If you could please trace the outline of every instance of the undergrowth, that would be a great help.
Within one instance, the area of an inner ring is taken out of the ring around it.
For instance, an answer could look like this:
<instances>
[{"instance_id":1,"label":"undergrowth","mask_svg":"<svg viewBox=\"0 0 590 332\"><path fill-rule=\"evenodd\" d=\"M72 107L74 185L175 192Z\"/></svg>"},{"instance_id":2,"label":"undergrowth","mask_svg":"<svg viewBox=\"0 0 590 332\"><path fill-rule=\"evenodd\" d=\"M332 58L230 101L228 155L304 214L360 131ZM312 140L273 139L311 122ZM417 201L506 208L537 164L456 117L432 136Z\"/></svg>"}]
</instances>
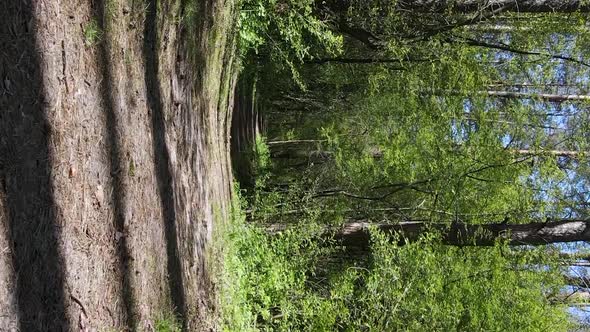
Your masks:
<instances>
[{"instance_id":1,"label":"undergrowth","mask_svg":"<svg viewBox=\"0 0 590 332\"><path fill-rule=\"evenodd\" d=\"M400 245L399 240L378 231L371 231L372 244L370 250L359 252L348 251L321 235L322 226L335 223L320 212L302 214L296 222L291 221L281 232L269 231L269 225L286 224L280 213L266 213L277 217L261 219L245 213L254 209L276 212L276 200L247 200L235 184L230 221L221 226L220 241L222 268L218 273L221 330L228 331L502 331L566 331L568 324L562 323L568 320L563 307L549 303L550 294L559 294L561 270L552 264L551 258L544 250L514 250L502 244L486 248L465 248L442 245L437 234L426 233L416 242ZM272 174L265 174L269 169L268 151L262 139L256 142L260 160L256 161L259 179L257 190L261 191ZM545 266L539 270L532 266ZM247 204L266 205L253 207Z\"/></svg>"},{"instance_id":2,"label":"undergrowth","mask_svg":"<svg viewBox=\"0 0 590 332\"><path fill-rule=\"evenodd\" d=\"M224 232L223 270L221 275L220 298L223 331L502 331L566 331L568 319L562 307L549 305L546 294L559 291L556 287L559 276L554 269L535 271L513 267L544 263L541 251L502 253L506 248L501 245L487 249L461 248L441 245L434 234L425 235L420 241L402 246L393 243L382 233L374 232L371 254L354 257L334 246L328 250L313 234L302 227L270 236L260 225L246 222L242 197L235 195L231 221Z\"/></svg>"},{"instance_id":3,"label":"undergrowth","mask_svg":"<svg viewBox=\"0 0 590 332\"><path fill-rule=\"evenodd\" d=\"M92 18L84 27L83 30L84 40L87 46L91 46L97 44L101 39L103 35L103 33L96 19Z\"/></svg>"},{"instance_id":4,"label":"undergrowth","mask_svg":"<svg viewBox=\"0 0 590 332\"><path fill-rule=\"evenodd\" d=\"M269 235L263 227L259 227L246 223L243 202L236 187L231 220L224 233L224 267L221 278L222 282L220 297L224 331L293 330L299 330L307 326L315 326L314 330L325 330L334 324L339 310L328 298L321 296L309 287L309 279L310 266L315 266L322 250L318 246L317 242L311 241L308 231L293 229L274 235Z\"/></svg>"},{"instance_id":5,"label":"undergrowth","mask_svg":"<svg viewBox=\"0 0 590 332\"><path fill-rule=\"evenodd\" d=\"M179 322L177 318L172 315L166 315L155 320L155 324L154 326L155 332L180 332L182 331L180 322Z\"/></svg>"}]
</instances>

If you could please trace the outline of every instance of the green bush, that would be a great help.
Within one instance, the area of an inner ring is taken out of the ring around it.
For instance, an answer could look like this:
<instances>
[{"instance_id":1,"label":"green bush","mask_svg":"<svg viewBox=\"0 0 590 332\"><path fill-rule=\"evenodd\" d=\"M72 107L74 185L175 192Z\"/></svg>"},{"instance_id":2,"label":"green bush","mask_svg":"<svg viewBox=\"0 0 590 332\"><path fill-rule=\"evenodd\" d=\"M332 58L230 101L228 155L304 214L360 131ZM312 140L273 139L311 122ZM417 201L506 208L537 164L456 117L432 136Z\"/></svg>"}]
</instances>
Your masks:
<instances>
[{"instance_id":1,"label":"green bush","mask_svg":"<svg viewBox=\"0 0 590 332\"><path fill-rule=\"evenodd\" d=\"M441 245L436 234L426 234L417 242L399 246L387 235L377 232L372 233L373 243L370 251L355 255L318 236L318 221L309 216L294 227L278 234L270 234L263 224L246 223L240 199L236 197L232 221L224 231L224 267L221 277L221 305L224 331L482 331L567 331L568 319L565 307L549 303L549 294L558 294L562 271L552 263L552 258L545 250L513 249L501 244L488 248L475 247L465 248Z\"/></svg>"},{"instance_id":2,"label":"green bush","mask_svg":"<svg viewBox=\"0 0 590 332\"><path fill-rule=\"evenodd\" d=\"M242 0L239 21L240 50L243 56L254 54L264 55L268 57L279 65L288 68L296 79L298 74L295 64L307 58L312 58L316 52L338 53L342 46L342 37L333 33L326 24L312 14L314 1L310 0L279 1L275 0Z\"/></svg>"}]
</instances>

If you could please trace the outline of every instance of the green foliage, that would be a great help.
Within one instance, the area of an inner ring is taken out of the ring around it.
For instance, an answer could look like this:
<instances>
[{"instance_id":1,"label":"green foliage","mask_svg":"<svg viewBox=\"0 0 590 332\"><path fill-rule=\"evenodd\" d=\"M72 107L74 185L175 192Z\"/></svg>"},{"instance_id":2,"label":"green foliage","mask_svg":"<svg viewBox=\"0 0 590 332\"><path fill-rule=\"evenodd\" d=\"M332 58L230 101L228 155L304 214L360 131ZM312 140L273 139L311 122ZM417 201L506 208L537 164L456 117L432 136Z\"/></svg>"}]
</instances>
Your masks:
<instances>
[{"instance_id":1,"label":"green foliage","mask_svg":"<svg viewBox=\"0 0 590 332\"><path fill-rule=\"evenodd\" d=\"M513 250L501 244L490 248L462 248L439 245L436 234L425 234L419 241L401 246L391 242L388 235L374 232L372 250L359 256L349 256L347 251L329 246L315 235L317 220L302 220L303 227L293 228L272 236L259 225L245 223L244 216L238 208L242 203L235 201L233 219L225 234L221 300L223 331L327 331L331 330L354 331L420 331L425 330L456 331L566 331L568 327L566 313L562 306L550 304L548 296L559 292L561 271L545 250Z\"/></svg>"},{"instance_id":2,"label":"green foliage","mask_svg":"<svg viewBox=\"0 0 590 332\"><path fill-rule=\"evenodd\" d=\"M414 13L398 8L398 2L362 1L315 2L299 1L294 3L246 1L242 8L242 46L259 56L254 70L259 71L259 85L272 140L307 140L315 143L290 148L299 152L273 161L268 146L257 140L257 186L248 196L248 224L239 221L233 233L229 266L239 274L226 276L228 280L240 280L231 308L239 308L240 326L226 322L228 330L451 331L566 331L570 326L564 303L559 305L565 270L551 247L513 249L501 243L491 248L460 248L441 245L436 234L425 233L418 242L404 243L390 234L372 233L373 248L356 256L319 234L322 228L356 220L390 223L409 221L482 224L499 222L524 223L564 218L586 218L589 184L587 155L590 123L586 101L547 101L539 94L585 93L589 65L580 62L587 57L589 35L586 20L582 15L512 13L488 16L488 7L476 12L456 12L452 7ZM331 37L342 35L341 53L330 60L325 46L338 44L309 31L327 31L328 25L296 25L297 20L306 17L329 24ZM277 237L264 231L268 224L281 224L289 229ZM280 62L297 75L295 83L279 74ZM329 59L313 64L299 62L320 54ZM578 151L575 157L555 156L557 150ZM508 92L502 99L489 92ZM581 24L567 24L569 18ZM278 63L263 63L270 58Z\"/></svg>"},{"instance_id":3,"label":"green foliage","mask_svg":"<svg viewBox=\"0 0 590 332\"><path fill-rule=\"evenodd\" d=\"M99 26L97 20L93 18L84 26L83 31L84 40L86 44L86 45L90 46L94 45L100 41L102 37L103 33Z\"/></svg>"},{"instance_id":4,"label":"green foliage","mask_svg":"<svg viewBox=\"0 0 590 332\"><path fill-rule=\"evenodd\" d=\"M224 331L278 330L283 331L304 329L312 326L316 330L325 330L334 324L334 319L339 308L312 291L308 286L308 278L306 274L318 259L318 254L322 252L310 236L309 230L289 230L275 236L270 236L262 229L246 224L239 208L241 203L236 200L234 204L234 214L228 229L224 232L226 239L224 246L224 271L221 279L223 283L221 299L221 303Z\"/></svg>"},{"instance_id":5,"label":"green foliage","mask_svg":"<svg viewBox=\"0 0 590 332\"><path fill-rule=\"evenodd\" d=\"M391 243L390 239L383 234L374 233L371 266L365 269L349 268L344 276L336 276L355 286L345 299L350 316L340 321L346 331L497 331L567 331L567 315L562 307L550 305L546 295L558 291L560 278L559 269L543 268L543 262L549 262L544 251L528 251L512 252L501 244L491 248L462 248L440 245L432 234L425 234L420 241L400 246Z\"/></svg>"},{"instance_id":6,"label":"green foliage","mask_svg":"<svg viewBox=\"0 0 590 332\"><path fill-rule=\"evenodd\" d=\"M332 51L337 51L342 41L328 30L327 26L312 14L313 1L307 0L301 0L284 2L273 0L244 0L241 4L240 18L239 22L240 28L241 47L245 50L251 49L256 53L263 45L270 44L269 48L276 48L276 52L282 52L286 59L295 59L300 60L310 55L311 46L315 42Z\"/></svg>"},{"instance_id":7,"label":"green foliage","mask_svg":"<svg viewBox=\"0 0 590 332\"><path fill-rule=\"evenodd\" d=\"M273 163L271 159L269 147L266 142L266 138L262 136L256 136L253 151L253 156L251 157L252 167L252 175L254 178L254 188L250 196L252 199L252 214L258 215L273 214L276 210L276 206L281 203L283 197L279 194L274 192L268 193L267 189L272 176Z\"/></svg>"},{"instance_id":8,"label":"green foliage","mask_svg":"<svg viewBox=\"0 0 590 332\"><path fill-rule=\"evenodd\" d=\"M156 319L154 327L155 328L155 332L180 332L182 331L180 322L179 321L175 316L171 315L166 315L162 317L157 319Z\"/></svg>"},{"instance_id":9,"label":"green foliage","mask_svg":"<svg viewBox=\"0 0 590 332\"><path fill-rule=\"evenodd\" d=\"M373 189L380 185L394 183L421 183L413 186L400 186L400 190L388 196L389 201L403 207L413 201L421 202L419 210L414 211L414 216L432 216L431 212L436 210L435 219L462 214L483 214L489 221L489 215L534 209L534 186L529 186L524 179L528 179L536 169L506 149L501 138L510 133L506 129L485 125L499 117L494 110L465 113L463 97L447 97L415 98L396 93L382 93L358 104L354 115L350 117L350 122L339 120L324 130L324 136L328 141L331 150L335 151L341 185L361 193L374 196L391 192L391 188ZM537 180L546 182L549 177L559 175L554 173L543 173Z\"/></svg>"},{"instance_id":10,"label":"green foliage","mask_svg":"<svg viewBox=\"0 0 590 332\"><path fill-rule=\"evenodd\" d=\"M262 136L257 135L255 139L254 146L254 156L252 157L253 169L253 175L256 180L256 188L260 189L264 187L268 179L271 175L270 172L272 165L272 161L270 155L270 150L266 142L266 138Z\"/></svg>"},{"instance_id":11,"label":"green foliage","mask_svg":"<svg viewBox=\"0 0 590 332\"><path fill-rule=\"evenodd\" d=\"M323 22L313 15L313 7L314 1L310 0L284 1L270 0L242 0L239 21L240 49L243 56L249 55L253 53L265 55L275 62L280 67L284 67L291 71L294 78L298 81L299 73L296 64L314 56L318 52L338 53L342 43L342 38L333 33Z\"/></svg>"}]
</instances>

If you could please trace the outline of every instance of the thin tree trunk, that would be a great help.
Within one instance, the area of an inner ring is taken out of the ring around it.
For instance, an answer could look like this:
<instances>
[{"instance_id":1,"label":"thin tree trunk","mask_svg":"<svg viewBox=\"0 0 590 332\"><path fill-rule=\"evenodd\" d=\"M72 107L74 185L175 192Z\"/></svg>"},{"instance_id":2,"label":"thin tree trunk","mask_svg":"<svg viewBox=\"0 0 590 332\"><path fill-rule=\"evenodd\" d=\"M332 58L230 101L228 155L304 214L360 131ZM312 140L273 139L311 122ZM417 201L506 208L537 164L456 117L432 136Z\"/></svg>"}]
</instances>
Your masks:
<instances>
[{"instance_id":1,"label":"thin tree trunk","mask_svg":"<svg viewBox=\"0 0 590 332\"><path fill-rule=\"evenodd\" d=\"M559 256L562 259L569 261L578 261L582 260L586 261L590 261L590 254L586 253L560 253Z\"/></svg>"},{"instance_id":2,"label":"thin tree trunk","mask_svg":"<svg viewBox=\"0 0 590 332\"><path fill-rule=\"evenodd\" d=\"M270 146L271 157L278 159L305 159L310 162L317 163L323 162L334 159L334 155L333 151L300 148L299 146L304 144L293 144L287 141L283 144L277 142L274 144L269 144ZM507 150L514 155L527 156L541 156L564 157L575 159L587 153L583 151L565 150L549 150L517 149ZM370 156L375 159L383 158L383 151L375 148L370 151Z\"/></svg>"},{"instance_id":3,"label":"thin tree trunk","mask_svg":"<svg viewBox=\"0 0 590 332\"><path fill-rule=\"evenodd\" d=\"M536 13L562 13L585 12L590 11L590 4L581 0L461 0L457 1L451 0L401 0L396 3L395 10L404 13L418 13L457 14L469 14L496 11L498 15L503 12ZM317 2L317 7L321 11L329 13L342 14L347 13L351 6L352 1L346 0L322 0Z\"/></svg>"},{"instance_id":4,"label":"thin tree trunk","mask_svg":"<svg viewBox=\"0 0 590 332\"><path fill-rule=\"evenodd\" d=\"M590 5L586 2L578 0L489 0L485 1L479 0L465 0L461 1L437 0L402 0L398 2L398 7L402 9L418 12L437 12L442 13L447 11L451 11L457 13L470 13L490 8L491 9L505 7L505 11L528 13L552 13L556 12L563 13L569 13L578 11L585 12L590 11Z\"/></svg>"},{"instance_id":5,"label":"thin tree trunk","mask_svg":"<svg viewBox=\"0 0 590 332\"><path fill-rule=\"evenodd\" d=\"M570 306L590 306L590 294L587 289L578 289L572 292L565 292L551 296L549 299L551 302L564 303Z\"/></svg>"},{"instance_id":6,"label":"thin tree trunk","mask_svg":"<svg viewBox=\"0 0 590 332\"><path fill-rule=\"evenodd\" d=\"M412 62L414 63L435 62L439 59L431 58L369 58L371 57L363 58L355 58L335 57L333 58L321 58L307 61L304 63L313 64L338 63L341 64L394 64L400 65L397 67L388 67L389 70L404 70L405 68L403 64Z\"/></svg>"},{"instance_id":7,"label":"thin tree trunk","mask_svg":"<svg viewBox=\"0 0 590 332\"><path fill-rule=\"evenodd\" d=\"M590 95L580 94L560 94L538 93L525 92L505 91L492 90L484 91L478 91L472 92L468 91L448 90L422 90L425 95L431 94L444 96L445 95L452 95L456 96L467 95L475 95L511 99L537 99L549 102L554 102L558 103L568 101L590 101Z\"/></svg>"},{"instance_id":8,"label":"thin tree trunk","mask_svg":"<svg viewBox=\"0 0 590 332\"><path fill-rule=\"evenodd\" d=\"M397 233L400 237L400 243L415 241L427 232L433 231L441 233L441 240L443 244L458 246L494 246L499 239L505 241L510 245L530 245L535 246L553 243L559 243L583 241L590 241L590 222L583 220L560 220L543 223L511 224L496 223L477 225L458 223L445 224L441 223L415 222L403 222L396 224L390 224L363 222L355 222L347 223L339 228L325 228L323 234L342 242L343 245L353 247L367 247L370 243L370 227L392 235ZM271 234L286 229L287 225L272 225L266 228Z\"/></svg>"},{"instance_id":9,"label":"thin tree trunk","mask_svg":"<svg viewBox=\"0 0 590 332\"><path fill-rule=\"evenodd\" d=\"M528 156L548 156L561 157L576 158L585 153L584 152L568 150L537 150L521 149L516 150L512 150L512 153L519 155Z\"/></svg>"},{"instance_id":10,"label":"thin tree trunk","mask_svg":"<svg viewBox=\"0 0 590 332\"><path fill-rule=\"evenodd\" d=\"M578 101L586 101L590 100L590 95L572 94L556 94L538 93L540 94L532 93L519 92L503 91L498 91L490 90L490 91L478 93L494 97L518 99L539 99L544 101L553 102Z\"/></svg>"},{"instance_id":11,"label":"thin tree trunk","mask_svg":"<svg viewBox=\"0 0 590 332\"><path fill-rule=\"evenodd\" d=\"M566 284L572 286L583 288L587 289L590 288L590 277L586 276L573 276L569 275L564 277Z\"/></svg>"},{"instance_id":12,"label":"thin tree trunk","mask_svg":"<svg viewBox=\"0 0 590 332\"><path fill-rule=\"evenodd\" d=\"M312 139L303 139L299 140L291 140L273 141L269 141L267 144L270 146L277 145L281 145L310 144L318 144L324 142L326 142L326 140L320 139L316 140Z\"/></svg>"},{"instance_id":13,"label":"thin tree trunk","mask_svg":"<svg viewBox=\"0 0 590 332\"><path fill-rule=\"evenodd\" d=\"M520 49L516 47L509 45L497 44L488 42L481 40L470 38L450 38L446 41L450 43L455 43L457 42L472 46L480 47L489 49L493 49L521 55L529 55L546 57L548 58L561 60L587 67L590 67L590 64L582 60L577 59L569 56L558 54L553 54L545 52L533 51Z\"/></svg>"}]
</instances>

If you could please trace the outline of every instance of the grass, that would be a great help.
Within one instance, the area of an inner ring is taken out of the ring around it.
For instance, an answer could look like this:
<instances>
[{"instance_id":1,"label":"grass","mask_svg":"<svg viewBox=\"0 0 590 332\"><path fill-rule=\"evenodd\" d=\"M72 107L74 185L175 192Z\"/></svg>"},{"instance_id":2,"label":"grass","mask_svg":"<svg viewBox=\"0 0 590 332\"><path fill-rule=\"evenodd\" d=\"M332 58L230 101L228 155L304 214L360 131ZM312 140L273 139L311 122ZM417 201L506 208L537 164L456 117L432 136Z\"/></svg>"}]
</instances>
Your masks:
<instances>
[{"instance_id":1,"label":"grass","mask_svg":"<svg viewBox=\"0 0 590 332\"><path fill-rule=\"evenodd\" d=\"M93 18L84 26L83 30L83 34L85 42L88 46L92 46L96 44L101 40L103 33L99 26L97 20Z\"/></svg>"},{"instance_id":2,"label":"grass","mask_svg":"<svg viewBox=\"0 0 590 332\"><path fill-rule=\"evenodd\" d=\"M315 242L310 240L309 228L284 231L280 234L270 235L262 228L247 222L244 213L244 201L239 194L239 189L235 186L230 220L217 229L219 233L217 247L222 249L222 270L217 273L222 331L257 331L262 330L285 331L297 331L302 330L329 331L343 308L329 296L323 296L308 286L312 281L309 277L310 268L314 267L320 251ZM311 219L302 222L314 223Z\"/></svg>"},{"instance_id":3,"label":"grass","mask_svg":"<svg viewBox=\"0 0 590 332\"><path fill-rule=\"evenodd\" d=\"M105 3L105 12L106 16L110 19L114 19L116 15L117 11L117 4L118 6L117 0L107 0Z\"/></svg>"},{"instance_id":4,"label":"grass","mask_svg":"<svg viewBox=\"0 0 590 332\"><path fill-rule=\"evenodd\" d=\"M223 248L223 268L218 277L219 297L223 331L328 331L335 330L358 331L432 330L541 331L564 331L565 311L556 306L548 307L538 284L550 285L556 280L554 272L528 274L506 268L527 261L540 261L534 252L518 261L501 255L501 245L485 249L467 249L445 246L436 241L436 234L427 234L418 242L399 246L383 233L373 233L372 263L350 259L326 273L321 272L328 262L320 257L330 253L315 245L314 236L304 230L313 219L305 220L298 229L272 236L245 220L242 199L235 194L231 219L222 231L222 240L218 245Z\"/></svg>"},{"instance_id":5,"label":"grass","mask_svg":"<svg viewBox=\"0 0 590 332\"><path fill-rule=\"evenodd\" d=\"M172 315L165 315L155 320L155 325L154 327L156 332L181 332L181 325L177 318Z\"/></svg>"},{"instance_id":6,"label":"grass","mask_svg":"<svg viewBox=\"0 0 590 332\"><path fill-rule=\"evenodd\" d=\"M241 283L245 273L240 263L238 256L239 249L234 238L236 231L244 225L245 218L242 212L242 203L239 193L239 187L234 185L234 197L231 203L231 213L227 222L216 222L217 227L215 229L216 234L213 238L217 239L210 256L222 257L219 270L212 271L218 281L221 322L223 331L233 331L233 327L241 326L243 331L253 331L252 318L241 303L243 303L246 295L243 291ZM220 214L215 212L215 218L219 220Z\"/></svg>"}]
</instances>

